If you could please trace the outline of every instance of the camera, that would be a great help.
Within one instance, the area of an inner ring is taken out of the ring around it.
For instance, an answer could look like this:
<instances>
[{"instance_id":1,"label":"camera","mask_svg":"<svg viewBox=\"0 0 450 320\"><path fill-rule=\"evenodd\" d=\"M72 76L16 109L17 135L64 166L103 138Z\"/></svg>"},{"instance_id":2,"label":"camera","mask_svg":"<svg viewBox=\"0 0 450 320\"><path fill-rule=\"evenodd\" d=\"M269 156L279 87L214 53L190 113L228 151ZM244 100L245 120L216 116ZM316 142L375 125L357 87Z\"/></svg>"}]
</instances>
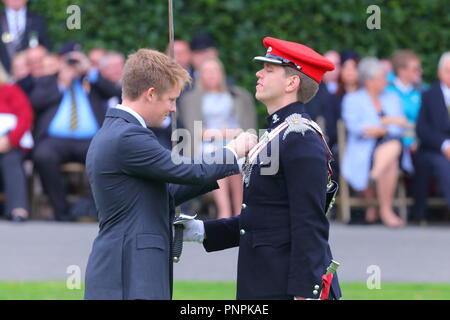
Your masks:
<instances>
[{"instance_id":1,"label":"camera","mask_svg":"<svg viewBox=\"0 0 450 320\"><path fill-rule=\"evenodd\" d=\"M67 57L69 58L66 58L66 63L71 66L73 66L81 62L77 59L71 57Z\"/></svg>"}]
</instances>

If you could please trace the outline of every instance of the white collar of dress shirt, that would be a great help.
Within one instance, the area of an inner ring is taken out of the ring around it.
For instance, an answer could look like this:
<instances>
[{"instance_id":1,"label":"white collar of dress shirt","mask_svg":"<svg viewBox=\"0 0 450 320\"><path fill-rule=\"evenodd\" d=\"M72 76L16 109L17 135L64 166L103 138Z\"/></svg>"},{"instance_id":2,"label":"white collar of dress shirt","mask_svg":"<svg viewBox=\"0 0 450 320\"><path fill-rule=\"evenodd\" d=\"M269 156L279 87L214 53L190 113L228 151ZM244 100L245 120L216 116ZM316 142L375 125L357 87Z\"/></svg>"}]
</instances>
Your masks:
<instances>
[{"instance_id":1,"label":"white collar of dress shirt","mask_svg":"<svg viewBox=\"0 0 450 320\"><path fill-rule=\"evenodd\" d=\"M6 14L9 31L10 32L14 32L17 30L11 30L16 28L16 19L18 19L17 23L18 21L19 32L22 32L26 27L26 17L27 9L28 8L24 7L18 10L14 10L10 8L5 8L5 12Z\"/></svg>"},{"instance_id":2,"label":"white collar of dress shirt","mask_svg":"<svg viewBox=\"0 0 450 320\"><path fill-rule=\"evenodd\" d=\"M394 84L398 89L404 93L407 93L413 90L413 85L409 84L410 85L405 85L397 76L394 80Z\"/></svg>"},{"instance_id":3,"label":"white collar of dress shirt","mask_svg":"<svg viewBox=\"0 0 450 320\"><path fill-rule=\"evenodd\" d=\"M26 16L27 8L25 7L22 8L18 10L16 10L9 8L5 8L5 12L7 16L12 16L16 14L18 14L22 16Z\"/></svg>"},{"instance_id":4,"label":"white collar of dress shirt","mask_svg":"<svg viewBox=\"0 0 450 320\"><path fill-rule=\"evenodd\" d=\"M447 106L450 105L450 88L443 83L441 81L440 86L443 93L444 99Z\"/></svg>"},{"instance_id":5,"label":"white collar of dress shirt","mask_svg":"<svg viewBox=\"0 0 450 320\"><path fill-rule=\"evenodd\" d=\"M140 123L144 128L147 128L146 124L143 118L136 112L130 108L126 106L119 104L116 107L116 108L127 112L134 116Z\"/></svg>"}]
</instances>

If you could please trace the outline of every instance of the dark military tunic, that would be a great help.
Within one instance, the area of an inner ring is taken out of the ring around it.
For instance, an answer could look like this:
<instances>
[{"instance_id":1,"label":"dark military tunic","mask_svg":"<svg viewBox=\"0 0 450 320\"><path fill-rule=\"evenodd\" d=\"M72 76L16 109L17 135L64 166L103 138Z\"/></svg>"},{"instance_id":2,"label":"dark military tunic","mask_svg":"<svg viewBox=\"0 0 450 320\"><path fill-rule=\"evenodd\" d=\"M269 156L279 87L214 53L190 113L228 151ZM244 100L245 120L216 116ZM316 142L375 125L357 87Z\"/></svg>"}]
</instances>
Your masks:
<instances>
[{"instance_id":1,"label":"dark military tunic","mask_svg":"<svg viewBox=\"0 0 450 320\"><path fill-rule=\"evenodd\" d=\"M280 132L258 156L257 161L252 167L250 175L244 181L244 201L241 214L236 217L205 222L206 238L203 245L208 252L239 246L237 285L237 299L291 299L295 296L318 298L313 292L316 285L321 286L321 278L332 259L330 248L328 243L329 223L325 214L326 188L328 179L327 172L328 164L326 147L320 136L314 130L305 130L300 123L298 127L288 127ZM297 102L284 107L268 117L268 131L274 130L293 114L310 119L304 112L304 106ZM331 285L330 298L338 298L341 294L336 274Z\"/></svg>"}]
</instances>

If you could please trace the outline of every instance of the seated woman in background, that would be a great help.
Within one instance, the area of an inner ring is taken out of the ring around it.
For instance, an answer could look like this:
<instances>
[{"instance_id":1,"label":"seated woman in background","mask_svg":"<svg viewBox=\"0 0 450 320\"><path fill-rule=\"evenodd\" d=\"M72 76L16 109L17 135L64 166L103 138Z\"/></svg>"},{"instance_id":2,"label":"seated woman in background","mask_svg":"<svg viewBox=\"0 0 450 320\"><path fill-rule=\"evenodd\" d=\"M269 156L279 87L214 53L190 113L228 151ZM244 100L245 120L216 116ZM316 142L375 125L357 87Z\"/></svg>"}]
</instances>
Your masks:
<instances>
[{"instance_id":1,"label":"seated woman in background","mask_svg":"<svg viewBox=\"0 0 450 320\"><path fill-rule=\"evenodd\" d=\"M0 64L0 171L5 199L5 215L13 221L24 221L29 217L28 202L28 196L25 173L23 166L23 160L26 150L30 150L33 145L33 141L30 132L33 120L33 112L29 101L20 87L8 83L8 76Z\"/></svg>"},{"instance_id":2,"label":"seated woman in background","mask_svg":"<svg viewBox=\"0 0 450 320\"><path fill-rule=\"evenodd\" d=\"M245 90L236 86L227 87L225 73L223 65L217 58L207 58L199 68L199 86L184 95L180 102L180 119L184 126L191 134L194 146L201 145L203 154L211 153L213 149L222 147L241 132L250 129L256 129L256 111L253 97ZM218 211L218 218L226 218L240 213L243 194L242 175L234 175L218 181L220 188L212 192ZM202 135L194 135L194 125L195 121L202 121ZM193 154L197 157L201 154Z\"/></svg>"},{"instance_id":3,"label":"seated woman in background","mask_svg":"<svg viewBox=\"0 0 450 320\"><path fill-rule=\"evenodd\" d=\"M358 76L358 69L359 57L357 53L353 51L343 51L340 55L341 67L338 75L337 88L336 92L330 96L329 103L329 107L326 113L326 132L328 136L328 144L333 154L335 160L331 163L333 171L333 180L339 180L340 167L339 158L338 131L337 126L338 122L342 117L342 101L344 96L349 93L354 92L359 89Z\"/></svg>"},{"instance_id":4,"label":"seated woman in background","mask_svg":"<svg viewBox=\"0 0 450 320\"><path fill-rule=\"evenodd\" d=\"M378 59L371 57L362 59L358 67L359 79L361 87L358 91L348 94L344 97L342 114L348 133L347 144L342 169L342 173L346 179L355 190L363 192L364 196L368 198L373 198L375 189L379 203L379 214L375 207L369 207L366 212L366 222L375 222L379 215L384 225L391 227L402 227L405 223L393 212L393 197L397 186L399 167L399 160L402 148L401 140L403 132L403 128L407 125L407 121L403 114L399 99L396 95L385 91L386 83L386 72Z\"/></svg>"}]
</instances>

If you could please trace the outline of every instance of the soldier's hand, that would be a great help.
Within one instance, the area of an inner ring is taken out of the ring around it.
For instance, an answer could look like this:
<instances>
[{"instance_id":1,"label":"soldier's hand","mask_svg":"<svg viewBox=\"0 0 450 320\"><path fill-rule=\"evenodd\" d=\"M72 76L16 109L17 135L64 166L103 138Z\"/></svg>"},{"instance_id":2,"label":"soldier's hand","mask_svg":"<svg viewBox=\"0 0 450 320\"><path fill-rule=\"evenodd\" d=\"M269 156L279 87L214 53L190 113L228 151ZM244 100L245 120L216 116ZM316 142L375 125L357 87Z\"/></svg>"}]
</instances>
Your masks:
<instances>
[{"instance_id":1,"label":"soldier's hand","mask_svg":"<svg viewBox=\"0 0 450 320\"><path fill-rule=\"evenodd\" d=\"M183 231L183 241L197 242L202 243L205 237L204 224L202 220L194 219L190 220L186 220L182 222L184 228Z\"/></svg>"},{"instance_id":2,"label":"soldier's hand","mask_svg":"<svg viewBox=\"0 0 450 320\"><path fill-rule=\"evenodd\" d=\"M242 132L237 138L232 140L226 147L231 148L235 151L239 158L245 157L252 148L256 145L258 141L258 137L254 134L253 134L246 132Z\"/></svg>"}]
</instances>

